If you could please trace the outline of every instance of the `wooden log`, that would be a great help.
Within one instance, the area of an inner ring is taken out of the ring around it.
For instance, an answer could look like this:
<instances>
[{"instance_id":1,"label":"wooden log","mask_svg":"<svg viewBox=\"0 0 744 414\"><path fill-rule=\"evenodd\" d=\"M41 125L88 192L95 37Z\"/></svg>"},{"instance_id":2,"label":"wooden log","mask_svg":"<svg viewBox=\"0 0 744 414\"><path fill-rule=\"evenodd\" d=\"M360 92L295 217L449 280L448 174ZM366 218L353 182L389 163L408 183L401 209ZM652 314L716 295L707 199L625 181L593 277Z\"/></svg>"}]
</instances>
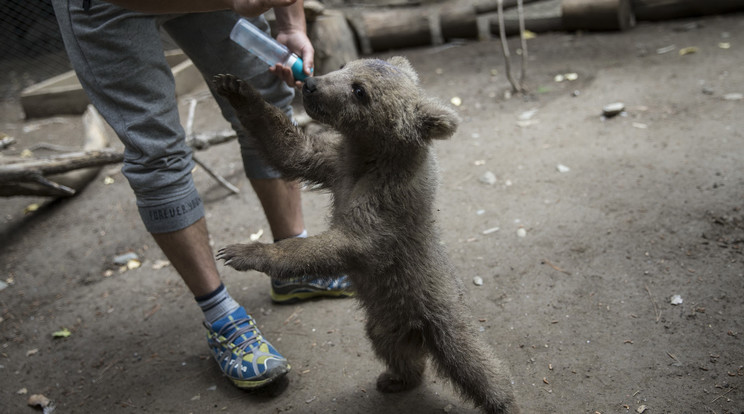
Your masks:
<instances>
[{"instance_id":1,"label":"wooden log","mask_svg":"<svg viewBox=\"0 0 744 414\"><path fill-rule=\"evenodd\" d=\"M0 184L24 181L35 181L39 175L44 176L52 175L83 168L94 167L123 161L123 153L109 149L94 151L80 151L42 159L35 159L28 161L15 162L8 164L0 165Z\"/></svg>"},{"instance_id":2,"label":"wooden log","mask_svg":"<svg viewBox=\"0 0 744 414\"><path fill-rule=\"evenodd\" d=\"M431 44L432 37L428 18L431 8L422 8L373 11L365 10L350 10L346 12L350 22L359 40L361 53L366 54L378 51Z\"/></svg>"},{"instance_id":3,"label":"wooden log","mask_svg":"<svg viewBox=\"0 0 744 414\"><path fill-rule=\"evenodd\" d=\"M631 0L632 7L638 20L662 20L698 16L729 13L734 12L744 11L744 1L740 0Z\"/></svg>"},{"instance_id":4,"label":"wooden log","mask_svg":"<svg viewBox=\"0 0 744 414\"><path fill-rule=\"evenodd\" d=\"M629 29L635 25L635 17L631 5L631 0L562 0L562 19L564 30L594 30L598 31L621 30Z\"/></svg>"},{"instance_id":5,"label":"wooden log","mask_svg":"<svg viewBox=\"0 0 744 414\"><path fill-rule=\"evenodd\" d=\"M309 24L308 35L311 40L315 50L315 62L314 75L321 75L338 69L347 63L358 58L358 52L354 35L343 13L331 10L325 10L316 16Z\"/></svg>"},{"instance_id":6,"label":"wooden log","mask_svg":"<svg viewBox=\"0 0 744 414\"><path fill-rule=\"evenodd\" d=\"M65 197L73 196L91 182L98 174L103 164L82 168L73 162L68 169L64 168L59 171L38 168L39 162L46 163L51 159L34 160L22 159L15 159L6 165L0 166L0 196L15 196L19 195L32 196ZM82 118L85 131L85 138L81 153L87 153L91 154L107 147L109 143L103 119L93 106L89 105ZM119 159L118 155L112 162Z\"/></svg>"},{"instance_id":7,"label":"wooden log","mask_svg":"<svg viewBox=\"0 0 744 414\"><path fill-rule=\"evenodd\" d=\"M453 38L474 38L478 36L478 16L493 12L497 6L497 0L485 0L480 2L462 1L452 1L439 5L377 10L363 9L348 9L344 11L359 40L361 53L365 54L392 49L437 44ZM504 0L504 8L514 8L518 0ZM524 0L524 3L535 2L539 0Z\"/></svg>"},{"instance_id":8,"label":"wooden log","mask_svg":"<svg viewBox=\"0 0 744 414\"><path fill-rule=\"evenodd\" d=\"M536 33L540 33L563 30L563 23L561 15L561 0L547 0L524 5L524 21L525 29ZM504 23L506 36L519 35L520 31L518 14L515 9L511 9L504 12ZM487 15L491 34L500 34L498 15Z\"/></svg>"}]
</instances>

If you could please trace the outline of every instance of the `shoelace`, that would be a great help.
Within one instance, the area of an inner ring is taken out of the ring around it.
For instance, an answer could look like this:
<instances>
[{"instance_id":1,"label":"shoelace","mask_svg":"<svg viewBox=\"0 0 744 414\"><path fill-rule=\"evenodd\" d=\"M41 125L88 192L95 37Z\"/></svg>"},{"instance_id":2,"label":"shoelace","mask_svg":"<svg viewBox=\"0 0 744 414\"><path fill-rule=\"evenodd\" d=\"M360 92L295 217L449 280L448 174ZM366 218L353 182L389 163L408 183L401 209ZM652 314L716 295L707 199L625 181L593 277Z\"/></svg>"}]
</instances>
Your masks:
<instances>
[{"instance_id":1,"label":"shoelace","mask_svg":"<svg viewBox=\"0 0 744 414\"><path fill-rule=\"evenodd\" d=\"M254 348L253 344L260 344L259 339L260 332L252 323L253 319L250 317L237 319L226 324L217 332L217 337L222 336L231 328L236 329L233 333L223 341L216 339L214 341L221 345L225 345L225 349L222 353L218 362L221 366L227 360L227 369L232 369L235 364L242 364L242 359L248 347ZM243 342L230 349L229 346L235 340L249 332L252 334L246 338ZM238 375L242 380L243 376L243 370L237 369ZM237 350L237 358L232 359L232 354Z\"/></svg>"}]
</instances>

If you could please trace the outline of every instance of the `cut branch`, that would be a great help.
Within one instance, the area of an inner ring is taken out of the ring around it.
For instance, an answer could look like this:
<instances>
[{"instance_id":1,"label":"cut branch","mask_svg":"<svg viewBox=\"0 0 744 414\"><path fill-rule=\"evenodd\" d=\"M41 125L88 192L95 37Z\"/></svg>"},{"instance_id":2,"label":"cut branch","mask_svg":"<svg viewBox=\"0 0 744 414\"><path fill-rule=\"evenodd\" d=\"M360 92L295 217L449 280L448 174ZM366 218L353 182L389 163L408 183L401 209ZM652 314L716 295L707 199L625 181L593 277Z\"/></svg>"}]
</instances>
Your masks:
<instances>
[{"instance_id":1,"label":"cut branch","mask_svg":"<svg viewBox=\"0 0 744 414\"><path fill-rule=\"evenodd\" d=\"M37 177L40 175L44 176L62 173L83 168L94 167L123 161L123 153L113 150L97 150L99 151L78 152L70 153L44 159L37 159L21 162L16 162L5 165L0 165L0 184L10 183L16 181L37 181Z\"/></svg>"}]
</instances>

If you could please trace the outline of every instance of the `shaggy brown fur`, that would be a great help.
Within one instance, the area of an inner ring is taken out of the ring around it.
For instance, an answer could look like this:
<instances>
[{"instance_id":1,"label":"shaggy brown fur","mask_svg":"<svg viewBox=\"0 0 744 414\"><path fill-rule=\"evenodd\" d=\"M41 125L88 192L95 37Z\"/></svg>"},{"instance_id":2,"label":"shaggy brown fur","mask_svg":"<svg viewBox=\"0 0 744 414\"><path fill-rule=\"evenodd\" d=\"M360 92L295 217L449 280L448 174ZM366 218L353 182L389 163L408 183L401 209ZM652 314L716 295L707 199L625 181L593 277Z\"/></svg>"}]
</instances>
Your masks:
<instances>
[{"instance_id":1,"label":"shaggy brown fur","mask_svg":"<svg viewBox=\"0 0 744 414\"><path fill-rule=\"evenodd\" d=\"M388 61L367 59L351 62L341 70L307 80L302 90L304 106L311 117L334 128L337 132L310 137L292 125L283 113L263 101L260 95L246 83L230 75L220 75L213 80L217 90L229 99L244 126L261 140L266 157L285 177L320 184L331 192L333 202L329 230L305 239L289 239L273 244L232 244L218 252L218 258L238 270L254 269L279 278L293 278L305 275L349 275L359 300L367 315L366 330L377 356L389 367L376 381L381 392L399 392L421 384L427 358L431 357L441 375L450 378L462 395L489 413L518 413L508 372L491 354L469 322L471 316L462 300L462 288L440 242L434 211L434 199L438 176L431 140L449 138L457 129L458 119L455 112L422 95L417 75L406 59L398 57Z\"/></svg>"}]
</instances>

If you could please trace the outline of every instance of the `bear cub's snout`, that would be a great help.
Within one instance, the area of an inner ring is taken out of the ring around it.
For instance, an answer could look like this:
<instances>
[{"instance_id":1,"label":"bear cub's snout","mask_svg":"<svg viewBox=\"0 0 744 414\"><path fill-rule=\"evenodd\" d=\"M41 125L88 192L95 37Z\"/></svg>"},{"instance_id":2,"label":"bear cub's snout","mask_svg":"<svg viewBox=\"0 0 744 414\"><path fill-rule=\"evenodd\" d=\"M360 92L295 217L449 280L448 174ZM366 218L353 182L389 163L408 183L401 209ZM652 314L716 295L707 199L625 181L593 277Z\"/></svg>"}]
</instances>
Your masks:
<instances>
[{"instance_id":1,"label":"bear cub's snout","mask_svg":"<svg viewBox=\"0 0 744 414\"><path fill-rule=\"evenodd\" d=\"M316 80L312 77L308 77L310 78L307 78L303 85L302 90L303 95L307 96L313 93L317 90Z\"/></svg>"}]
</instances>

